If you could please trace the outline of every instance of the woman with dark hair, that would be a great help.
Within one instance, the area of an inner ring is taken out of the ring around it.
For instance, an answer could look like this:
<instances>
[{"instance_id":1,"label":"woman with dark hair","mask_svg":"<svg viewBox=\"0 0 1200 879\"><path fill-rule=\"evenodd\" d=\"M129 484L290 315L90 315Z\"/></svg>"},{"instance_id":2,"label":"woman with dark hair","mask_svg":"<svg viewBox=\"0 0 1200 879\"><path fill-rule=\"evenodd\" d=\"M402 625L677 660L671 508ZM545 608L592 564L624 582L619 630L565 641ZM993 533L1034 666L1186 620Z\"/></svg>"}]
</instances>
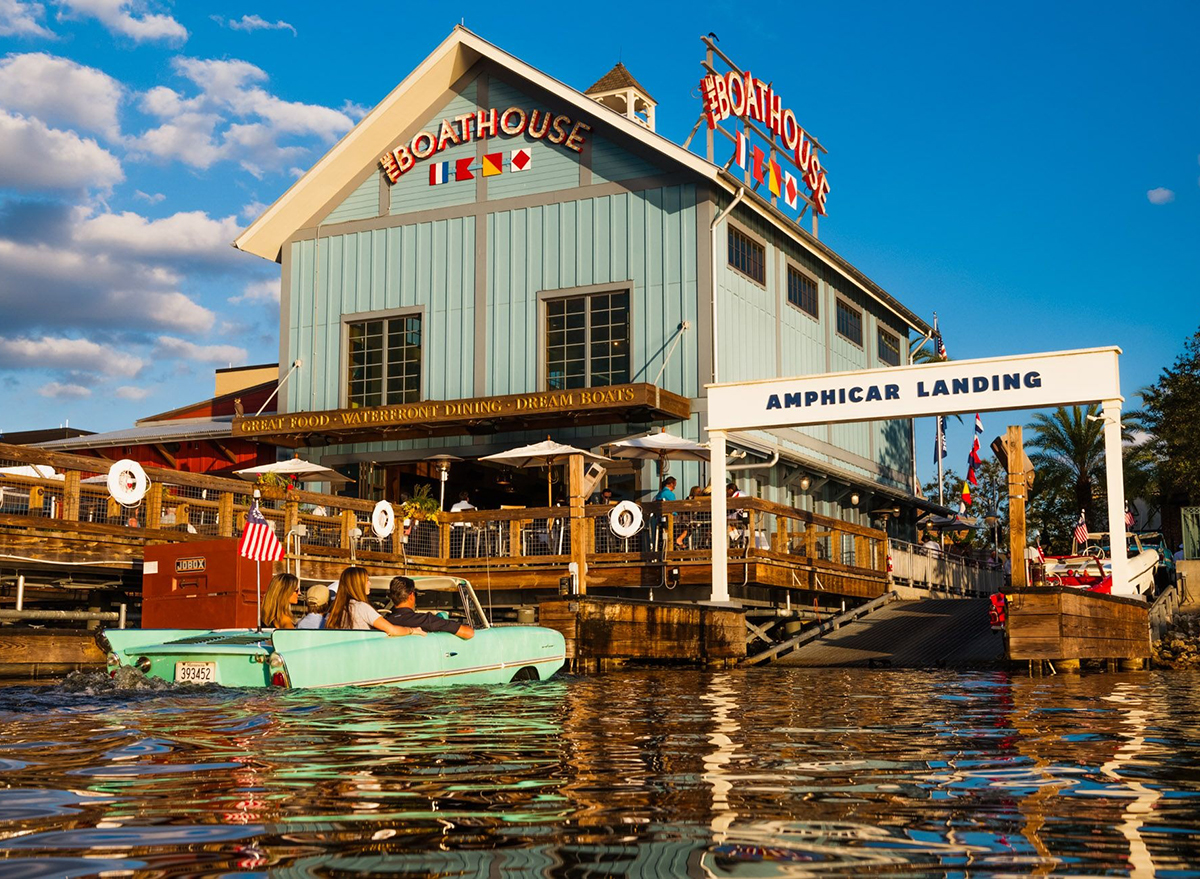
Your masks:
<instances>
[{"instance_id":1,"label":"woman with dark hair","mask_svg":"<svg viewBox=\"0 0 1200 879\"><path fill-rule=\"evenodd\" d=\"M413 634L424 635L424 630L391 624L367 602L370 584L367 569L357 566L352 566L345 569L340 576L336 595L326 619L326 629L361 630L377 629L391 636L400 636Z\"/></svg>"},{"instance_id":2,"label":"woman with dark hair","mask_svg":"<svg viewBox=\"0 0 1200 879\"><path fill-rule=\"evenodd\" d=\"M296 627L291 611L291 605L299 601L300 593L300 581L295 575L288 573L282 573L272 576L263 599L261 624L265 627L290 629Z\"/></svg>"}]
</instances>

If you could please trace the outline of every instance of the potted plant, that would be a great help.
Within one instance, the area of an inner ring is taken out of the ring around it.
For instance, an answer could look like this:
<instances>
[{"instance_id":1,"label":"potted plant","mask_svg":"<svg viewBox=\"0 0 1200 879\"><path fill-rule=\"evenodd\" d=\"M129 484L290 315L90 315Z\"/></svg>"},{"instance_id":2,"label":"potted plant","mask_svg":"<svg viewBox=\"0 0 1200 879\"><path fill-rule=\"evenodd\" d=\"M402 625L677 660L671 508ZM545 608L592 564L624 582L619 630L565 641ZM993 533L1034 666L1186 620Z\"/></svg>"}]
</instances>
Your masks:
<instances>
[{"instance_id":1,"label":"potted plant","mask_svg":"<svg viewBox=\"0 0 1200 879\"><path fill-rule=\"evenodd\" d=\"M432 496L430 484L421 484L414 487L412 495L400 505L400 515L402 519L417 521L427 521L437 525L439 519L440 507L438 499Z\"/></svg>"}]
</instances>

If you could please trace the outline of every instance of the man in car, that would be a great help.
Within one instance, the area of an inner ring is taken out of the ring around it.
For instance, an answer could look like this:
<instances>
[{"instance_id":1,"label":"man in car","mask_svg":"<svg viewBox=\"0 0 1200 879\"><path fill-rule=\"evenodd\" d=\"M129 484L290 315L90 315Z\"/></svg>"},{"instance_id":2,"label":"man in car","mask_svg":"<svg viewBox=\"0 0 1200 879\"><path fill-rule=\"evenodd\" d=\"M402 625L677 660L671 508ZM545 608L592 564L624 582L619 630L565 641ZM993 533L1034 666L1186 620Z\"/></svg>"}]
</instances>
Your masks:
<instances>
[{"instance_id":1,"label":"man in car","mask_svg":"<svg viewBox=\"0 0 1200 879\"><path fill-rule=\"evenodd\" d=\"M403 576L396 576L390 582L389 593L394 609L385 618L394 625L421 629L426 632L442 631L451 633L462 639L471 639L474 635L474 629L470 626L432 613L415 611L417 592L414 579Z\"/></svg>"}]
</instances>

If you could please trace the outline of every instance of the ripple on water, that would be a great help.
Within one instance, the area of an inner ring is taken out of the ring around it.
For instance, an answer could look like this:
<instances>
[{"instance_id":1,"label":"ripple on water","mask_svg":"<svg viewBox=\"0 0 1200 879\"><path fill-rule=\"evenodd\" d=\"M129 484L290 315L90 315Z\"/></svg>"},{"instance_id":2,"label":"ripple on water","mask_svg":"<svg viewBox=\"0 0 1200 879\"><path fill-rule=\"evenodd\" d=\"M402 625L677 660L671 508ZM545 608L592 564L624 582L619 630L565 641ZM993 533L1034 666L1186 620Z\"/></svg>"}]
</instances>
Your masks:
<instances>
[{"instance_id":1,"label":"ripple on water","mask_svg":"<svg viewBox=\"0 0 1200 879\"><path fill-rule=\"evenodd\" d=\"M435 690L241 691L78 676L62 687L0 689L0 774L0 875L75 875L126 870L166 875L288 869L296 875L361 872L460 875L777 875L1117 873L1147 865L1162 874L1200 864L1200 740L1200 677L1157 673L1030 679L1002 674L763 669L711 672L686 670L636 671L510 687Z\"/></svg>"}]
</instances>

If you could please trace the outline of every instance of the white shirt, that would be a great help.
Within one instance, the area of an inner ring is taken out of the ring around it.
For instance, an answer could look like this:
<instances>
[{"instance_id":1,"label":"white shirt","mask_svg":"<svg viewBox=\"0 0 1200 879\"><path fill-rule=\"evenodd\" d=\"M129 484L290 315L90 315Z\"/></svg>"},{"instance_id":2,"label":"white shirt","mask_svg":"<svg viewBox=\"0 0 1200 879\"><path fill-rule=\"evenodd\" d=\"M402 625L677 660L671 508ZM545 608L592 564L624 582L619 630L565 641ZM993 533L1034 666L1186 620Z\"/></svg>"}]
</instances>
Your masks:
<instances>
[{"instance_id":1,"label":"white shirt","mask_svg":"<svg viewBox=\"0 0 1200 879\"><path fill-rule=\"evenodd\" d=\"M472 511L476 509L476 507L466 500L460 500L451 507L451 512L457 512Z\"/></svg>"},{"instance_id":2,"label":"white shirt","mask_svg":"<svg viewBox=\"0 0 1200 879\"><path fill-rule=\"evenodd\" d=\"M352 599L349 602L349 610L352 630L368 630L373 628L373 623L382 616L368 603Z\"/></svg>"},{"instance_id":3,"label":"white shirt","mask_svg":"<svg viewBox=\"0 0 1200 879\"><path fill-rule=\"evenodd\" d=\"M314 612L309 612L297 623L296 628L301 629L323 629L324 625L325 615Z\"/></svg>"}]
</instances>

